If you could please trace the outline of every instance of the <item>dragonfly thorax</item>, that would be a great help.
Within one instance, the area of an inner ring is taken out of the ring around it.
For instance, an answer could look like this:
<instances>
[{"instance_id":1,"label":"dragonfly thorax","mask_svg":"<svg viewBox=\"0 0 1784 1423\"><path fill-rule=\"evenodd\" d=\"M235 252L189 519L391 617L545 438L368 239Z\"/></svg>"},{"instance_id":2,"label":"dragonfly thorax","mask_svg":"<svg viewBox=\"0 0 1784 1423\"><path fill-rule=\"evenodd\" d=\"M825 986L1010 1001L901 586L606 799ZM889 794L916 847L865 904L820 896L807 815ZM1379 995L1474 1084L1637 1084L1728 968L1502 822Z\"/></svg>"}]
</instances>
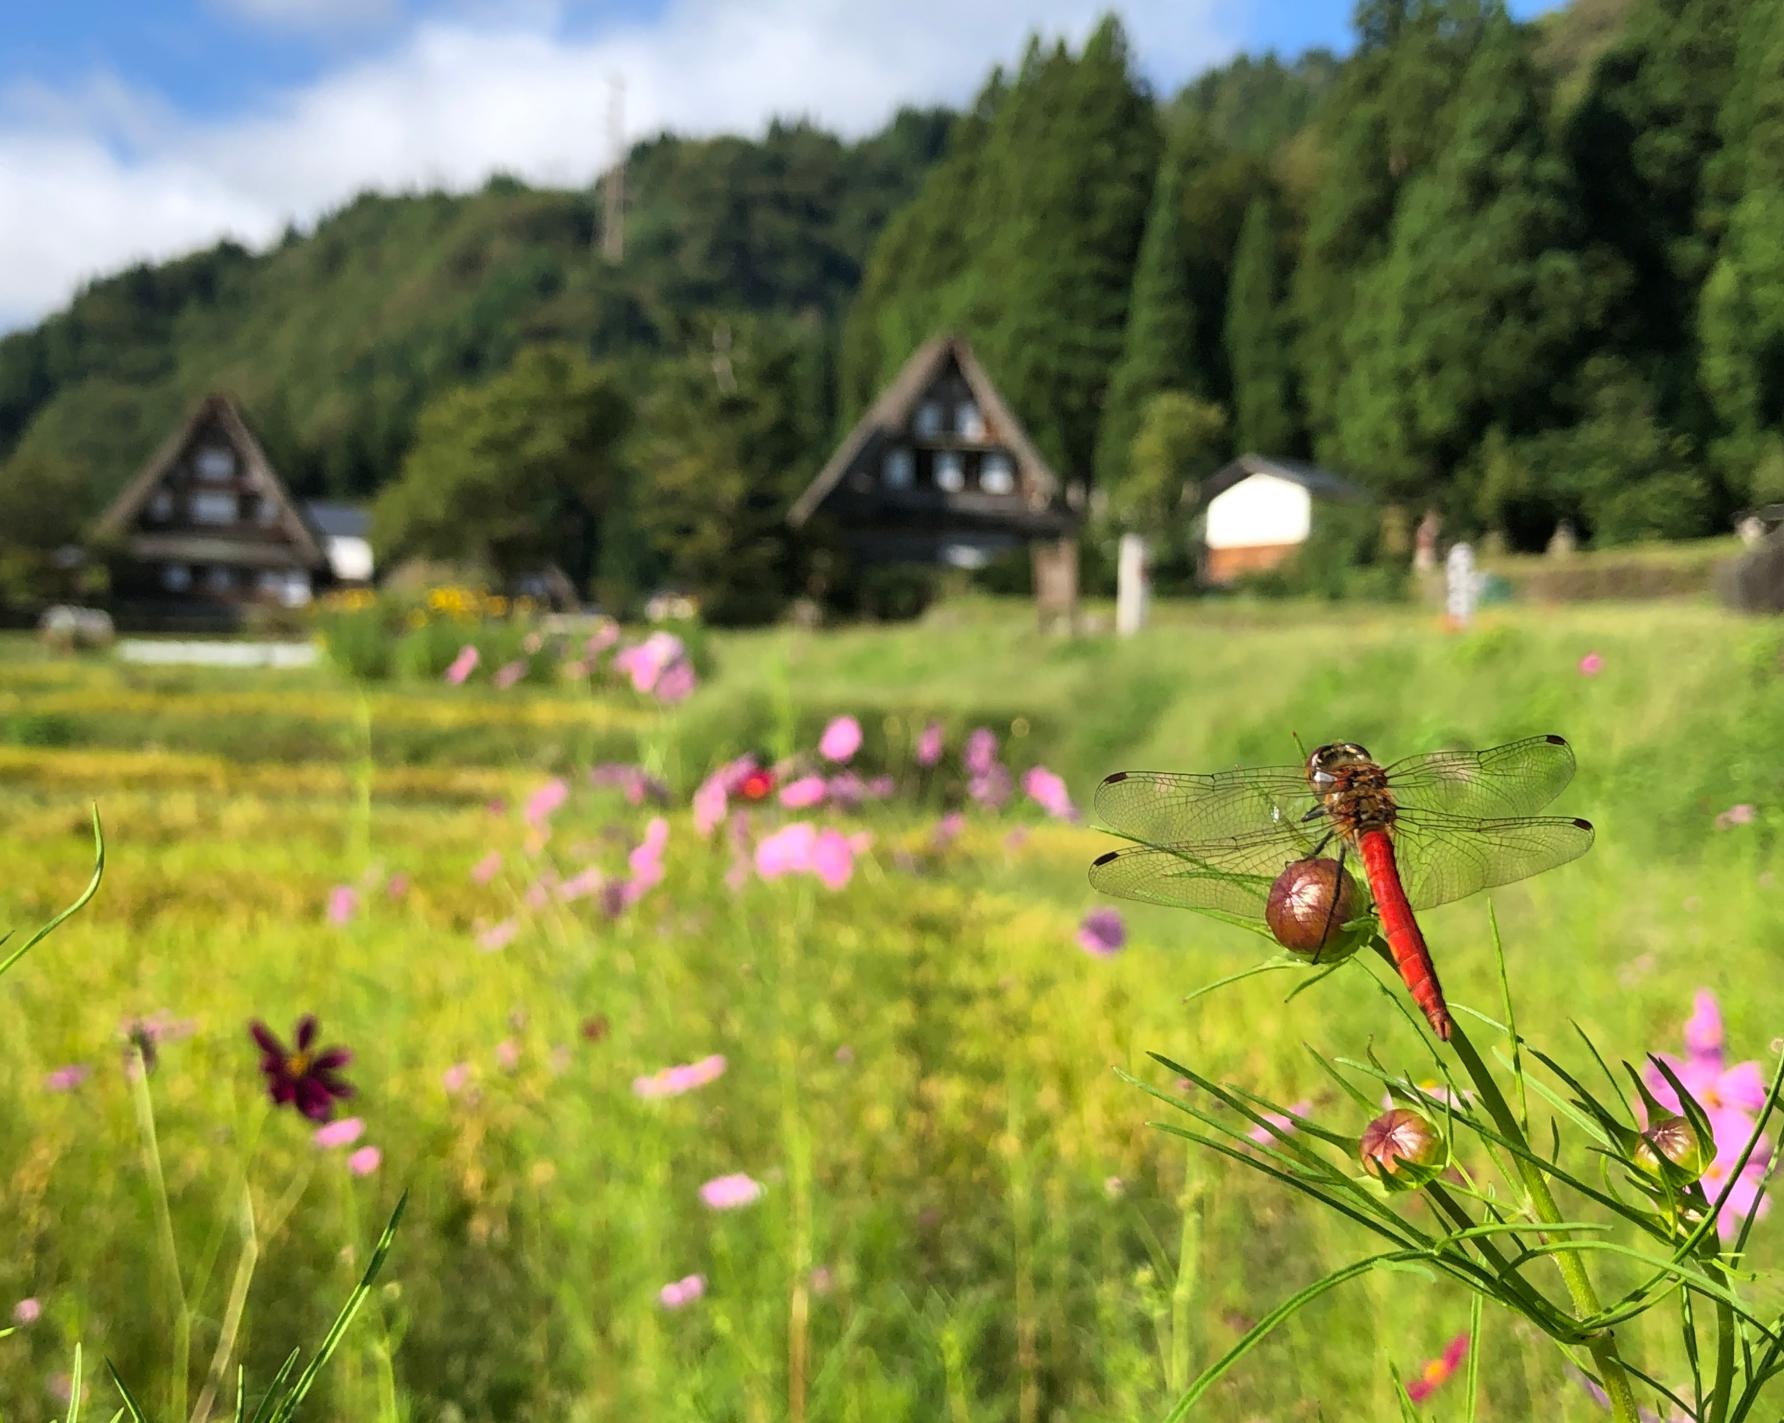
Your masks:
<instances>
[{"instance_id":1,"label":"dragonfly thorax","mask_svg":"<svg viewBox=\"0 0 1784 1423\"><path fill-rule=\"evenodd\" d=\"M1349 839L1370 829L1387 829L1394 825L1396 810L1386 774L1359 743L1336 743L1318 747L1308 759L1307 780L1337 832Z\"/></svg>"}]
</instances>

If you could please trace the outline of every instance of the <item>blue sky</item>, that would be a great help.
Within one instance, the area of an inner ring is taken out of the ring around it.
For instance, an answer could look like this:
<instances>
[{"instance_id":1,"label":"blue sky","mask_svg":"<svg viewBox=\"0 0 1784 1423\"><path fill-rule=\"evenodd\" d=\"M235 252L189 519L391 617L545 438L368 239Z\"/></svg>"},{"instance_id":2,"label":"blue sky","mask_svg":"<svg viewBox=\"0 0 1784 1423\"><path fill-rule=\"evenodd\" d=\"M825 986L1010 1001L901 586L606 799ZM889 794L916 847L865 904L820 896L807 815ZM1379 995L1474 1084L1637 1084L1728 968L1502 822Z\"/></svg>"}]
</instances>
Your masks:
<instances>
[{"instance_id":1,"label":"blue sky","mask_svg":"<svg viewBox=\"0 0 1784 1423\"><path fill-rule=\"evenodd\" d=\"M628 131L757 131L774 114L807 115L850 134L877 127L899 102L958 102L971 95L992 63L1014 59L1031 28L1081 38L1109 0L37 0L0 12L0 213L32 213L34 222L0 223L0 331L59 307L82 281L143 257L164 257L232 236L252 244L270 241L290 220L305 224L365 188L472 187L499 169L542 182L587 183L609 160L607 117L612 78L624 76ZM1238 52L1347 46L1351 0L1127 0L1119 5L1146 75L1164 92ZM1519 15L1546 9L1553 0L1513 0Z\"/></svg>"}]
</instances>

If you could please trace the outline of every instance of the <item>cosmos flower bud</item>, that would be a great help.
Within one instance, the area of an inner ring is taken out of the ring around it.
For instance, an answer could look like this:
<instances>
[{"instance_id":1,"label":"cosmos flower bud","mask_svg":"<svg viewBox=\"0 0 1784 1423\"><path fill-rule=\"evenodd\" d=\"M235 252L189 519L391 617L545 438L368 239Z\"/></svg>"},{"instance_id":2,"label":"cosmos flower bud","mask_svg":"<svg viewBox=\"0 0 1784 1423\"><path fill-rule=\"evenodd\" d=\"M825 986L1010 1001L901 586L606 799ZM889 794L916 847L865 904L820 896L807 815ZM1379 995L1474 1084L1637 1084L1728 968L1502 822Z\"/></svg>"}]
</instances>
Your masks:
<instances>
[{"instance_id":1,"label":"cosmos flower bud","mask_svg":"<svg viewBox=\"0 0 1784 1423\"><path fill-rule=\"evenodd\" d=\"M1415 1190L1433 1180L1448 1162L1448 1151L1442 1136L1429 1120L1419 1113L1405 1108L1395 1108L1381 1114L1368 1124L1359 1141L1359 1154L1365 1172L1381 1181L1391 1190Z\"/></svg>"},{"instance_id":2,"label":"cosmos flower bud","mask_svg":"<svg viewBox=\"0 0 1784 1423\"><path fill-rule=\"evenodd\" d=\"M1339 931L1357 913L1361 898L1355 878L1333 858L1307 858L1289 863L1275 880L1268 897L1265 918L1272 933L1278 942L1293 953L1331 958L1354 949L1355 945L1343 945Z\"/></svg>"},{"instance_id":3,"label":"cosmos flower bud","mask_svg":"<svg viewBox=\"0 0 1784 1423\"><path fill-rule=\"evenodd\" d=\"M1710 1162L1698 1133L1688 1120L1680 1115L1668 1113L1654 1117L1642 1133L1634 1151L1635 1165L1648 1174L1658 1177L1663 1174L1662 1160L1678 1170L1687 1181L1695 1181L1703 1175Z\"/></svg>"}]
</instances>

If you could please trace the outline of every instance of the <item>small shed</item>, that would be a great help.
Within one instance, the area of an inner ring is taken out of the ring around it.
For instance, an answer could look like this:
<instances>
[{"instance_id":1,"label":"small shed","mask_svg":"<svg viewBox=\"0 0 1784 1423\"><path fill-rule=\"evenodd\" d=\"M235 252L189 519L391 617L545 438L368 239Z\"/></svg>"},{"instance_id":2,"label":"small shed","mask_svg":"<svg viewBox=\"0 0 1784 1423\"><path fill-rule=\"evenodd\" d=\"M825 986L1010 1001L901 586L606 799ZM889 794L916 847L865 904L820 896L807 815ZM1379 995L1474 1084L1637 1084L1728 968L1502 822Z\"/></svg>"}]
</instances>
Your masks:
<instances>
[{"instance_id":1,"label":"small shed","mask_svg":"<svg viewBox=\"0 0 1784 1423\"><path fill-rule=\"evenodd\" d=\"M320 501L307 501L302 509L311 526L320 536L333 581L348 586L365 586L373 580L374 558L370 537L370 513L364 507L346 504Z\"/></svg>"},{"instance_id":2,"label":"small shed","mask_svg":"<svg viewBox=\"0 0 1784 1423\"><path fill-rule=\"evenodd\" d=\"M97 551L110 566L113 603L130 618L172 622L233 623L252 607L295 608L308 604L318 583L331 576L323 537L280 480L232 397L215 392L199 401L101 516L95 528Z\"/></svg>"},{"instance_id":3,"label":"small shed","mask_svg":"<svg viewBox=\"0 0 1784 1423\"><path fill-rule=\"evenodd\" d=\"M1071 617L1077 601L1077 511L1062 480L1037 449L964 338L944 334L921 345L867 411L790 510L796 528L821 517L832 525L845 549L864 562L929 564L976 570L1014 549L1030 549L1036 596L1043 617Z\"/></svg>"},{"instance_id":4,"label":"small shed","mask_svg":"<svg viewBox=\"0 0 1784 1423\"><path fill-rule=\"evenodd\" d=\"M1217 585L1280 566L1298 551L1312 533L1315 504L1322 501L1357 503L1371 498L1365 489L1342 476L1310 464L1247 453L1235 459L1203 483L1198 500L1203 511L1205 553L1203 579Z\"/></svg>"}]
</instances>

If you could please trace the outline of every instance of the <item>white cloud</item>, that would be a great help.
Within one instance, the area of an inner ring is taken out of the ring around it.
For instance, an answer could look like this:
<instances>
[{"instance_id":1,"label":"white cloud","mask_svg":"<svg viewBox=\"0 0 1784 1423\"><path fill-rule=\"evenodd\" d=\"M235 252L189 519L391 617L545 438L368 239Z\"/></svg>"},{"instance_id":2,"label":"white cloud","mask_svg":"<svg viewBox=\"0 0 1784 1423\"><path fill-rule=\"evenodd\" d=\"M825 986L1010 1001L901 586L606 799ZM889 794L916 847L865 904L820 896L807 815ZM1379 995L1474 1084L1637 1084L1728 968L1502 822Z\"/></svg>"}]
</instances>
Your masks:
<instances>
[{"instance_id":1,"label":"white cloud","mask_svg":"<svg viewBox=\"0 0 1784 1423\"><path fill-rule=\"evenodd\" d=\"M396 0L210 0L214 9L247 21L286 29L319 31L358 28L383 23L396 14Z\"/></svg>"},{"instance_id":2,"label":"white cloud","mask_svg":"<svg viewBox=\"0 0 1784 1423\"><path fill-rule=\"evenodd\" d=\"M472 187L499 170L544 183L585 184L607 164L608 79L624 75L629 133L756 131L775 115L809 116L851 135L872 130L904 102L964 101L996 62L1014 63L1031 28L1081 41L1106 0L672 0L655 20L570 36L536 7L513 7L500 19L439 19L414 27L388 53L339 65L311 84L270 96L251 112L193 122L112 81L99 81L62 93L16 87L0 95L0 210L18 218L0 225L0 330L62 306L80 282L135 260L168 256L230 236L254 244L271 240L289 220L308 221L365 188ZM1174 84L1238 48L1216 19L1217 0L1131 0L1125 18L1143 69L1161 84ZM296 0L229 0L238 8L296 8Z\"/></svg>"}]
</instances>

